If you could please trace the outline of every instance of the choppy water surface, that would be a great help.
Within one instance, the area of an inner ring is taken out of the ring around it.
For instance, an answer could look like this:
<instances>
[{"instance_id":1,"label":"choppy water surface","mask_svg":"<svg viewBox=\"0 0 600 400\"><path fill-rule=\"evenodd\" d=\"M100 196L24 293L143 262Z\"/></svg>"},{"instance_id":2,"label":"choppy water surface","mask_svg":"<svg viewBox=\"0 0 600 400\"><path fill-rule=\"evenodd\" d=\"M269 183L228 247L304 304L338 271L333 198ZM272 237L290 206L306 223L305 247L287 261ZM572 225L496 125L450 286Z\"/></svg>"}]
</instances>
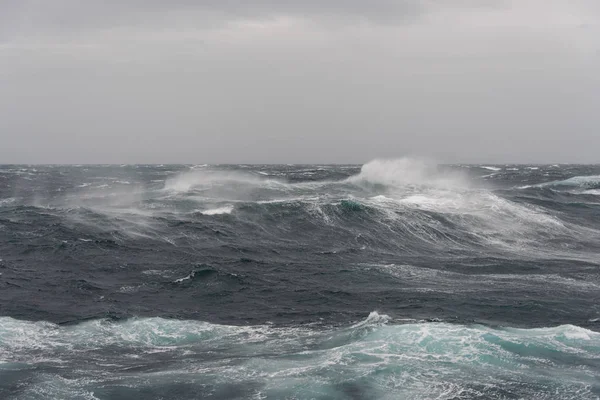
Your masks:
<instances>
[{"instance_id":1,"label":"choppy water surface","mask_svg":"<svg viewBox=\"0 0 600 400\"><path fill-rule=\"evenodd\" d=\"M495 165L437 166L418 160L376 160L362 166L299 165L173 166L0 166L0 398L29 399L182 399L191 398L237 399L598 399L600 392L600 166L554 165Z\"/></svg>"}]
</instances>

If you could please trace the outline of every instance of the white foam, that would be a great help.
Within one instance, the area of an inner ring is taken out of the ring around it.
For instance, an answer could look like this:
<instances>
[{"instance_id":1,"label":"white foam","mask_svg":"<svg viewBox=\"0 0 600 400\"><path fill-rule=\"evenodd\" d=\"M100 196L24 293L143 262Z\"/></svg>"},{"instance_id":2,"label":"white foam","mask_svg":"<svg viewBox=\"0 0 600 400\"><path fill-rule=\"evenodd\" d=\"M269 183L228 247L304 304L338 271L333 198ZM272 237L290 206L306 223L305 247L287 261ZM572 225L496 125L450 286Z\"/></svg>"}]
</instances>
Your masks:
<instances>
[{"instance_id":1,"label":"white foam","mask_svg":"<svg viewBox=\"0 0 600 400\"><path fill-rule=\"evenodd\" d=\"M412 185L442 187L467 187L466 178L461 174L457 172L444 172L440 170L436 164L429 160L412 158L401 158L403 159L374 160L362 166L361 171L358 175L349 178L347 182L356 183L366 182L373 184L380 184L398 187Z\"/></svg>"},{"instance_id":2,"label":"white foam","mask_svg":"<svg viewBox=\"0 0 600 400\"><path fill-rule=\"evenodd\" d=\"M186 281L189 280L193 279L193 278L195 275L195 271L192 271L191 273L186 276L185 277L174 280L173 283L181 283Z\"/></svg>"},{"instance_id":3,"label":"white foam","mask_svg":"<svg viewBox=\"0 0 600 400\"><path fill-rule=\"evenodd\" d=\"M541 237L546 238L551 235L560 240L565 240L569 237L580 237L584 241L599 233L592 230L586 230L579 226L565 223L556 216L538 206L515 203L499 196L489 190L464 187L436 187L427 186L410 188L393 188L380 195L371 197L363 202L385 212L387 217L379 222L387 224L393 221L395 225L400 224L412 234L435 245L461 247L460 243L451 241L452 231L446 236L442 236L446 231L446 226L419 211L427 211L443 214L462 231L471 233L471 240L484 241L498 250L523 253L532 256L556 256L561 252L561 248L554 247L550 249L546 248Z\"/></svg>"},{"instance_id":4,"label":"white foam","mask_svg":"<svg viewBox=\"0 0 600 400\"><path fill-rule=\"evenodd\" d=\"M501 171L502 169L502 168L490 166L481 166L481 168L486 169L492 171Z\"/></svg>"},{"instance_id":5,"label":"white foam","mask_svg":"<svg viewBox=\"0 0 600 400\"><path fill-rule=\"evenodd\" d=\"M410 205L415 206L421 208L425 208L433 211L448 212L460 210L464 204L459 203L456 198L442 197L434 197L421 194L413 195L398 200L398 203Z\"/></svg>"},{"instance_id":6,"label":"white foam","mask_svg":"<svg viewBox=\"0 0 600 400\"><path fill-rule=\"evenodd\" d=\"M573 326L571 326L568 330L564 332L564 336L568 339L575 340L584 340L588 341L591 340L590 332L591 334L595 333L586 329Z\"/></svg>"},{"instance_id":7,"label":"white foam","mask_svg":"<svg viewBox=\"0 0 600 400\"><path fill-rule=\"evenodd\" d=\"M119 288L119 292L122 293L132 293L137 292L140 288L141 286L137 285L139 286L124 286Z\"/></svg>"},{"instance_id":8,"label":"white foam","mask_svg":"<svg viewBox=\"0 0 600 400\"><path fill-rule=\"evenodd\" d=\"M582 193L590 195L595 195L600 196L600 189L590 189L582 192Z\"/></svg>"},{"instance_id":9,"label":"white foam","mask_svg":"<svg viewBox=\"0 0 600 400\"><path fill-rule=\"evenodd\" d=\"M568 179L548 182L543 183L535 185L530 185L519 187L521 189L535 187L572 187L582 189L592 186L600 185L600 175L592 175L588 176L578 176L572 177ZM575 193L582 193L581 192L572 192ZM594 188L589 190L595 190Z\"/></svg>"},{"instance_id":10,"label":"white foam","mask_svg":"<svg viewBox=\"0 0 600 400\"><path fill-rule=\"evenodd\" d=\"M12 197L10 198L6 198L0 199L0 206L4 206L15 203L16 202L16 198L12 198Z\"/></svg>"},{"instance_id":11,"label":"white foam","mask_svg":"<svg viewBox=\"0 0 600 400\"><path fill-rule=\"evenodd\" d=\"M583 186L591 184L600 184L600 175L593 175L589 176L577 176L561 181L556 182L552 182L549 184L562 185L570 185Z\"/></svg>"},{"instance_id":12,"label":"white foam","mask_svg":"<svg viewBox=\"0 0 600 400\"><path fill-rule=\"evenodd\" d=\"M211 215L230 214L234 209L233 205L229 205L227 206L217 208L200 211L201 214L206 215Z\"/></svg>"},{"instance_id":13,"label":"white foam","mask_svg":"<svg viewBox=\"0 0 600 400\"><path fill-rule=\"evenodd\" d=\"M46 398L62 398L69 393L81 393L91 382L96 387L125 386L142 388L150 382L197 382L200 375L203 385L219 388L232 382L260 382L260 392L269 398L307 398L324 393L335 394L340 382L349 380L363 382L367 397L426 399L447 399L457 397L495 398L498 388L527 387L526 383L539 391L539 398L595 398L589 390L596 381L594 366L598 358L600 334L570 324L551 328L523 329L510 328L496 329L478 325L462 325L440 322L391 324L388 316L373 311L364 321L345 328L313 329L305 327L277 328L265 325L245 326L228 326L196 321L185 321L156 318L134 319L122 322L92 321L73 326L26 322L0 317L0 359L6 362L37 363L60 365L62 370L79 364L83 360L116 367L99 373L95 370L73 371L71 379L50 383L49 374L37 376L31 385ZM167 364L170 369L124 374L122 367L156 365L156 354L162 358L169 352L173 360L183 359L180 363ZM587 364L568 369L559 361L564 357L567 361L580 359L589 360ZM195 354L219 354L217 359L190 363ZM106 352L112 355L109 361L105 357Z\"/></svg>"},{"instance_id":14,"label":"white foam","mask_svg":"<svg viewBox=\"0 0 600 400\"><path fill-rule=\"evenodd\" d=\"M371 325L369 326L378 325L384 325L388 323L391 319L388 315L383 314L379 314L377 311L374 311L370 313L366 319L352 326L352 328L362 327L364 326Z\"/></svg>"}]
</instances>

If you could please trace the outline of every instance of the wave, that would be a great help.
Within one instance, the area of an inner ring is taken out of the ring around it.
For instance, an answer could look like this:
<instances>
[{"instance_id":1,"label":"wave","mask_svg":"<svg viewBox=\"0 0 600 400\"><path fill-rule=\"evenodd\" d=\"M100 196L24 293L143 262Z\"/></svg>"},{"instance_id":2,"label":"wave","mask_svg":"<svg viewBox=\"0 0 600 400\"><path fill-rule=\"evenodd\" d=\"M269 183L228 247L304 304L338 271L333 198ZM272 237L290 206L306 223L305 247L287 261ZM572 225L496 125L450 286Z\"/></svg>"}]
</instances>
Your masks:
<instances>
[{"instance_id":1,"label":"wave","mask_svg":"<svg viewBox=\"0 0 600 400\"><path fill-rule=\"evenodd\" d=\"M201 214L206 215L215 215L228 214L232 213L232 212L234 208L232 205L228 205L226 206L200 211Z\"/></svg>"},{"instance_id":2,"label":"wave","mask_svg":"<svg viewBox=\"0 0 600 400\"><path fill-rule=\"evenodd\" d=\"M394 226L400 226L415 239L420 239L434 246L459 249L481 245L494 249L536 257L573 257L573 246L569 245L570 250L562 251L555 243L592 243L591 238L600 236L598 231L562 221L559 214L535 204L513 201L488 188L473 187L464 174L442 169L431 162L417 159L401 159L397 160L374 160L364 165L358 175L349 178L347 182L368 187L363 199L358 198L358 202L382 211L386 218L378 222L394 230ZM597 177L588 177L586 183ZM583 182L584 178L574 181ZM458 232L465 233L457 236Z\"/></svg>"},{"instance_id":3,"label":"wave","mask_svg":"<svg viewBox=\"0 0 600 400\"><path fill-rule=\"evenodd\" d=\"M359 174L351 177L346 181L357 184L365 183L386 185L393 187L418 186L429 186L447 188L468 187L467 181L465 176L459 172L447 170L441 170L437 164L430 160L414 158L403 158L399 159L377 159L369 162L363 165Z\"/></svg>"},{"instance_id":4,"label":"wave","mask_svg":"<svg viewBox=\"0 0 600 400\"><path fill-rule=\"evenodd\" d=\"M600 189L590 189L582 192L584 194L599 196L600 196Z\"/></svg>"},{"instance_id":5,"label":"wave","mask_svg":"<svg viewBox=\"0 0 600 400\"><path fill-rule=\"evenodd\" d=\"M210 394L218 398L347 398L349 392L360 393L360 398L412 398L416 399L485 398L593 399L600 389L594 369L600 362L600 333L571 325L535 329L495 328L479 325L457 325L440 322L425 322L394 324L391 317L373 311L364 321L347 327L331 328L251 326L229 326L197 321L185 321L156 318L134 319L118 322L95 320L72 326L60 326L45 322L25 322L6 317L0 318L0 372L10 370L33 374L32 384L23 393L26 398L61 397L86 392L97 398L109 397L122 387L128 387L130 397L146 393L159 393L163 384L172 389L173 382L181 383L180 390L186 389L200 397ZM61 380L60 371L67 366L72 371L68 380ZM232 381L240 391L233 396Z\"/></svg>"},{"instance_id":6,"label":"wave","mask_svg":"<svg viewBox=\"0 0 600 400\"><path fill-rule=\"evenodd\" d=\"M8 206L13 204L17 203L17 199L13 197L9 197L11 198L4 198L0 199L0 207Z\"/></svg>"},{"instance_id":7,"label":"wave","mask_svg":"<svg viewBox=\"0 0 600 400\"><path fill-rule=\"evenodd\" d=\"M213 268L207 265L203 265L199 268L194 270L189 274L185 277L174 280L173 283L178 284L192 284L195 282L210 282L214 284L215 282L220 281L226 283L227 281L235 283L239 283L243 281L243 280L239 275L231 273L223 272Z\"/></svg>"},{"instance_id":8,"label":"wave","mask_svg":"<svg viewBox=\"0 0 600 400\"><path fill-rule=\"evenodd\" d=\"M587 187L592 185L596 185L600 184L600 175L595 175L591 176L576 176L565 180L552 182L545 185L554 185L558 186L562 185L569 186L574 186Z\"/></svg>"},{"instance_id":9,"label":"wave","mask_svg":"<svg viewBox=\"0 0 600 400\"><path fill-rule=\"evenodd\" d=\"M177 174L165 182L165 190L175 192L188 192L192 190L197 190L208 189L216 187L231 186L252 186L260 184L261 179L255 175L248 173L237 171L230 171L197 169Z\"/></svg>"},{"instance_id":10,"label":"wave","mask_svg":"<svg viewBox=\"0 0 600 400\"><path fill-rule=\"evenodd\" d=\"M77 209L66 213L68 219L75 224L105 232L120 231L130 238L154 238L174 242L168 238L170 226L165 226L167 221L199 223L209 223L209 219L199 217L232 214L231 223L252 224L262 232L267 226L275 238L283 232L270 224L276 223L297 225L297 221L304 220L317 229L324 223L341 237L361 227L373 238L371 242L387 248L422 251L426 245L438 250L461 250L488 248L490 252L508 252L543 258L572 256L574 250L594 241L600 236L598 231L563 221L559 213L539 205L514 200L488 188L474 187L464 174L437 165L430 160L405 158L369 161L357 174L334 180L330 174L328 180L288 182L259 175L251 170L230 170L225 167L201 167L179 172L164 180L164 187L145 187L141 185L79 192L62 200L62 206ZM597 176L573 178L562 182L592 182ZM588 254L576 255L588 259Z\"/></svg>"},{"instance_id":11,"label":"wave","mask_svg":"<svg viewBox=\"0 0 600 400\"><path fill-rule=\"evenodd\" d=\"M522 272L515 274L504 272L500 274L487 273L483 274L469 274L409 265L381 264L365 264L364 267L368 270L376 270L396 278L403 286L403 290L414 292L426 292L445 293L453 295L460 293L477 293L478 296L482 296L486 293L497 291L499 287L510 287L512 293L525 292L530 293L551 291L556 294L576 292L578 296L587 296L600 290L600 285L594 282L592 276L583 274L575 277L565 277L557 274L545 273L530 274Z\"/></svg>"},{"instance_id":12,"label":"wave","mask_svg":"<svg viewBox=\"0 0 600 400\"><path fill-rule=\"evenodd\" d=\"M259 176L249 171L233 171L204 168L179 173L167 179L163 190L134 195L110 197L108 206L96 206L94 210L119 219L109 221L108 226L116 226L131 237L146 229L150 235L160 235L155 217L174 218L181 220L194 220L198 213L209 216L235 213L234 221L255 221L258 229L263 230L260 220L276 221L285 224L302 216L316 227L323 223L337 230L340 235L355 230L358 223L367 229L379 245L406 250L422 251L426 245L439 250L463 250L485 247L491 252L514 253L538 258L571 257L575 254L572 243L590 243L600 236L600 232L563 221L558 214L537 205L512 201L489 189L473 187L464 174L442 168L429 160L404 158L393 160L374 160L363 165L359 173L344 179L304 182L286 182ZM588 260L590 255L579 253L577 257ZM556 242L570 244L565 246L556 246ZM134 201L130 206L126 206L127 201ZM132 214L137 208L141 212Z\"/></svg>"},{"instance_id":13,"label":"wave","mask_svg":"<svg viewBox=\"0 0 600 400\"><path fill-rule=\"evenodd\" d=\"M575 176L567 179L548 182L543 183L534 185L528 185L520 187L522 188L531 188L535 187L544 188L548 187L551 188L559 188L563 187L568 188L593 189L600 189L600 175L591 175L587 176Z\"/></svg>"},{"instance_id":14,"label":"wave","mask_svg":"<svg viewBox=\"0 0 600 400\"><path fill-rule=\"evenodd\" d=\"M486 247L488 252L497 251L516 253L528 256L545 258L550 257L574 256L573 248L565 252L551 243L558 241L567 243L575 240L581 243L589 243L592 237L598 237L598 232L562 221L556 216L540 207L512 202L486 190L452 191L429 190L398 196L388 194L375 196L362 202L382 212L385 218L375 217L380 225L385 225L402 235L398 240L422 240L437 249L453 249Z\"/></svg>"}]
</instances>

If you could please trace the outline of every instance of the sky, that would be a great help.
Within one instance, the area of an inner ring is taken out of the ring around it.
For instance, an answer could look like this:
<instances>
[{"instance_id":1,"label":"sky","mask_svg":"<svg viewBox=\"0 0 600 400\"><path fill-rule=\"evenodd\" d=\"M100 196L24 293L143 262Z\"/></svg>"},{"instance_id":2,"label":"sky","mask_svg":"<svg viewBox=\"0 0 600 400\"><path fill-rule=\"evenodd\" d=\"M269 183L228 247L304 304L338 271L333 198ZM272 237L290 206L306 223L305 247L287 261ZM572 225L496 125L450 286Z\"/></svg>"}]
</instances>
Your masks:
<instances>
[{"instance_id":1,"label":"sky","mask_svg":"<svg viewBox=\"0 0 600 400\"><path fill-rule=\"evenodd\" d=\"M372 159L417 156L450 163L600 163L600 0L355 0L0 0L0 163L363 163Z\"/></svg>"}]
</instances>

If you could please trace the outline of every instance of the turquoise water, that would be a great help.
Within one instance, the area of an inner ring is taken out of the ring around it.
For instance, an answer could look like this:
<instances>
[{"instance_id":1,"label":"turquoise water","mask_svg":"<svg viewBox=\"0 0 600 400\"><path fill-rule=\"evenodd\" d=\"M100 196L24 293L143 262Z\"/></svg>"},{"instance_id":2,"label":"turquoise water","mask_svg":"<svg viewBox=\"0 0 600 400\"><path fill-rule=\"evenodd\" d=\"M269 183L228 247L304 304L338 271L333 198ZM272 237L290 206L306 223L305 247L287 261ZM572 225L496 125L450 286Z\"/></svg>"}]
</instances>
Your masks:
<instances>
[{"instance_id":1,"label":"turquoise water","mask_svg":"<svg viewBox=\"0 0 600 400\"><path fill-rule=\"evenodd\" d=\"M498 399L596 399L600 393L600 334L571 325L536 329L491 328L479 325L468 326L443 323L392 321L389 317L373 312L362 322L346 327L273 328L268 325L243 327L156 318L136 319L116 323L98 320L71 326L60 326L43 322L25 322L6 317L0 319L0 392L9 393L20 399L76 398L80 399L129 398L159 398L163 395L200 398L381 399L458 399L465 398ZM28 382L21 389L18 382Z\"/></svg>"}]
</instances>

